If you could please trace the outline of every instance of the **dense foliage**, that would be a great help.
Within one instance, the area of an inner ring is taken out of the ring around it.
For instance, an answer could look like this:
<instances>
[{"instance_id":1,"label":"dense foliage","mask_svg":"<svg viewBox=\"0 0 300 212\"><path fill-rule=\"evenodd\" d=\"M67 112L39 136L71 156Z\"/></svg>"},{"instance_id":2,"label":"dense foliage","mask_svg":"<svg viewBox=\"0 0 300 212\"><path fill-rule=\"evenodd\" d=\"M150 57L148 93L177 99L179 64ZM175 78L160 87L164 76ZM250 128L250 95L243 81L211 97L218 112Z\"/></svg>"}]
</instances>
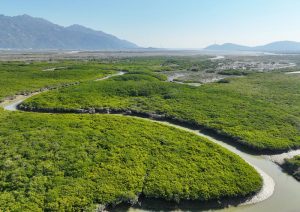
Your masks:
<instances>
[{"instance_id":1,"label":"dense foliage","mask_svg":"<svg viewBox=\"0 0 300 212\"><path fill-rule=\"evenodd\" d=\"M239 197L251 194L259 190L262 183L259 175L239 157L216 145L191 133L167 126L138 119L112 115L69 115L10 112L1 111L0 119L0 210L7 211L92 211L99 205L116 204L123 202L135 202L140 194L150 197L162 198L168 200L179 201L183 199L202 200L209 200L230 197Z\"/></svg>"},{"instance_id":2,"label":"dense foliage","mask_svg":"<svg viewBox=\"0 0 300 212\"><path fill-rule=\"evenodd\" d=\"M296 156L294 158L285 160L285 163L283 164L283 168L289 173L295 177L299 182L300 180L300 155Z\"/></svg>"},{"instance_id":3,"label":"dense foliage","mask_svg":"<svg viewBox=\"0 0 300 212\"><path fill-rule=\"evenodd\" d=\"M300 144L300 75L288 75L277 73L262 73L260 74L253 74L246 77L229 79L228 83L221 83L207 84L198 88L189 86L152 80L126 80L121 83L112 79L104 82L89 82L76 86L45 93L29 100L22 105L30 109L43 109L47 110L82 109L95 108L100 110L107 108L123 111L129 110L141 113L159 114L171 119L183 121L191 124L204 126L213 129L219 133L227 135L236 141L253 149L267 151L283 151L292 148L298 148ZM118 79L127 78L125 75Z\"/></svg>"},{"instance_id":4,"label":"dense foliage","mask_svg":"<svg viewBox=\"0 0 300 212\"><path fill-rule=\"evenodd\" d=\"M242 197L255 193L261 188L262 184L259 174L239 157L212 143L193 134L171 127L134 118L109 115L74 115L9 112L0 109L0 211L92 211L105 205L115 205L121 202L135 202L140 195L175 201L191 199L204 201L217 199ZM90 89L95 89L100 85L107 86L107 95L111 102L112 85L115 90L116 100L122 89L125 96L150 96L160 92L160 84L167 78L158 72L167 69L173 70L175 66L161 65L168 59L158 57L151 60L145 59L133 59L94 61L85 62L81 61L37 62L32 63L12 62L0 62L0 100L19 93L25 93L47 87L79 81ZM105 81L94 82L94 80L118 71L126 71L126 75L115 77ZM85 90L80 87L70 87L74 95L71 99L80 99ZM76 107L89 104L91 107L95 102L76 103ZM142 92L135 86L149 84ZM180 66L187 65L188 63L180 62Z\"/></svg>"},{"instance_id":5,"label":"dense foliage","mask_svg":"<svg viewBox=\"0 0 300 212\"><path fill-rule=\"evenodd\" d=\"M161 80L166 80L166 77L158 72L165 70L187 69L200 61L206 61L206 57L194 59L171 57L152 57L150 58L113 59L82 61L53 61L31 62L0 62L0 101L5 97L12 96L21 93L28 93L37 90L41 88L50 87L73 82L82 81L93 80L115 72L122 71L129 72L133 74L142 73ZM165 64L170 59L177 61L178 65L174 66Z\"/></svg>"},{"instance_id":6,"label":"dense foliage","mask_svg":"<svg viewBox=\"0 0 300 212\"><path fill-rule=\"evenodd\" d=\"M224 75L233 75L238 76L247 75L254 72L254 71L241 70L233 69L228 69L218 72L219 74Z\"/></svg>"},{"instance_id":7,"label":"dense foliage","mask_svg":"<svg viewBox=\"0 0 300 212\"><path fill-rule=\"evenodd\" d=\"M12 96L16 94L32 92L41 88L51 87L56 85L65 84L73 82L93 79L100 78L108 74L116 72L115 70L100 63L92 62L60 61L62 62L36 62L32 63L16 62L1 62L0 65L0 100L5 97Z\"/></svg>"}]
</instances>

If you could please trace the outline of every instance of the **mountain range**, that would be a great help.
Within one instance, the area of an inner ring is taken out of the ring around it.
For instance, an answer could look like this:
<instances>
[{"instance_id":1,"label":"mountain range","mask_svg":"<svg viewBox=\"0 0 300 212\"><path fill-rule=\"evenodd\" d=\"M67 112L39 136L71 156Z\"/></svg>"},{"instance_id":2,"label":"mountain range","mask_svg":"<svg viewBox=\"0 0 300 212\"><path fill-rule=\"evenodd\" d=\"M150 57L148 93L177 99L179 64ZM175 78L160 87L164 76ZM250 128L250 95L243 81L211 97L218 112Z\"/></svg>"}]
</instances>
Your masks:
<instances>
[{"instance_id":1,"label":"mountain range","mask_svg":"<svg viewBox=\"0 0 300 212\"><path fill-rule=\"evenodd\" d=\"M270 43L265 45L252 47L234 44L235 43L227 43L220 45L217 44L211 45L205 48L205 50L220 51L247 51L266 52L271 52L290 53L299 53L300 51L300 42L288 41L278 41L276 42Z\"/></svg>"},{"instance_id":2,"label":"mountain range","mask_svg":"<svg viewBox=\"0 0 300 212\"><path fill-rule=\"evenodd\" d=\"M55 24L41 18L37 18L26 15L15 16L13 17L0 15L0 49L19 49L48 50L126 50L139 49L140 47L133 43L125 40L120 39L112 35L99 31L94 30L80 25L73 25L66 27ZM250 46L239 45L232 43L227 43L220 45L216 44L206 47L205 50L233 52L234 51L253 51L260 52L295 53L300 53L300 42L286 41L278 41L266 45L250 47Z\"/></svg>"},{"instance_id":3,"label":"mountain range","mask_svg":"<svg viewBox=\"0 0 300 212\"><path fill-rule=\"evenodd\" d=\"M41 18L35 18L28 15L15 16L13 17L0 15L0 49L53 49L76 50L113 50L132 49L139 48L137 45L128 41L120 39L112 35L99 31L98 31L78 25L74 25L67 27L60 26Z\"/></svg>"}]
</instances>

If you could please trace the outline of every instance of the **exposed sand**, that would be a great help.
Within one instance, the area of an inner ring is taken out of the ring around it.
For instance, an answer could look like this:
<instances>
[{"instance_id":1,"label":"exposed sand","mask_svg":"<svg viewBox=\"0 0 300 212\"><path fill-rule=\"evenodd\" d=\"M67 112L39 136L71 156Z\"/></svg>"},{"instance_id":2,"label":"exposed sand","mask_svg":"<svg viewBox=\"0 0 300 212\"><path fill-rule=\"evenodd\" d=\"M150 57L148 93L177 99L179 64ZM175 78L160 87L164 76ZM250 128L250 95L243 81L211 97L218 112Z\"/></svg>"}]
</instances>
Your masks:
<instances>
[{"instance_id":1,"label":"exposed sand","mask_svg":"<svg viewBox=\"0 0 300 212\"><path fill-rule=\"evenodd\" d=\"M285 74L300 74L300 71L295 71L293 72L288 72Z\"/></svg>"},{"instance_id":2,"label":"exposed sand","mask_svg":"<svg viewBox=\"0 0 300 212\"><path fill-rule=\"evenodd\" d=\"M266 157L267 159L280 165L282 165L284 163L285 159L290 159L298 155L300 155L300 150L292 150L290 151L285 153L274 155L265 155L265 159Z\"/></svg>"}]
</instances>

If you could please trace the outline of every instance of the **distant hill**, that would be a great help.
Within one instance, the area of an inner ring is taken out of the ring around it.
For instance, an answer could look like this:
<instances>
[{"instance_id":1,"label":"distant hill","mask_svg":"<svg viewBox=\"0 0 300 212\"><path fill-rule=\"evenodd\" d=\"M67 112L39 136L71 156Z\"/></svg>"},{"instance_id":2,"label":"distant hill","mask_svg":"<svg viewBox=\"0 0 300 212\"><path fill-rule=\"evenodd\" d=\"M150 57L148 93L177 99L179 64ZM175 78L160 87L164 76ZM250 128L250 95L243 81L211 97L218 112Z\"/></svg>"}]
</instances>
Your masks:
<instances>
[{"instance_id":1,"label":"distant hill","mask_svg":"<svg viewBox=\"0 0 300 212\"><path fill-rule=\"evenodd\" d=\"M226 44L219 45L217 44L211 45L205 48L206 50L223 51L247 51L251 49L250 47L239 45L231 43L224 43Z\"/></svg>"},{"instance_id":2,"label":"distant hill","mask_svg":"<svg viewBox=\"0 0 300 212\"><path fill-rule=\"evenodd\" d=\"M277 41L279 42L275 42L262 46L258 46L253 49L257 50L262 51L281 52L300 52L300 42L286 41Z\"/></svg>"},{"instance_id":3,"label":"distant hill","mask_svg":"<svg viewBox=\"0 0 300 212\"><path fill-rule=\"evenodd\" d=\"M78 25L74 25L67 27L60 26L40 18L36 18L26 15L12 17L0 15L0 48L5 49L58 49L81 50L117 50L138 48L138 46L128 41L120 39L114 36L101 31L97 31Z\"/></svg>"},{"instance_id":4,"label":"distant hill","mask_svg":"<svg viewBox=\"0 0 300 212\"><path fill-rule=\"evenodd\" d=\"M272 52L291 53L300 52L300 42L288 41L277 41L279 42L275 42L265 45L252 47L239 45L230 43L226 43L221 45L216 45L218 44L211 45L205 48L205 50L222 51L253 51L268 52Z\"/></svg>"}]
</instances>

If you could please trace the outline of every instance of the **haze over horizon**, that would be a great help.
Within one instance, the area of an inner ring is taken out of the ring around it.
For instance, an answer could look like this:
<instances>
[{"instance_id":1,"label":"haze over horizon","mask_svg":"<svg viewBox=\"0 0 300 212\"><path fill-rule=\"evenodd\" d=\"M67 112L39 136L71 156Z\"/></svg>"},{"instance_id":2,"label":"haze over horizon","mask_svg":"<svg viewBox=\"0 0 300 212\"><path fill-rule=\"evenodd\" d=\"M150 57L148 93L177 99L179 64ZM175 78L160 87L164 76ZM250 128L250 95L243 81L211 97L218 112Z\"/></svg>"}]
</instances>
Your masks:
<instances>
[{"instance_id":1,"label":"haze over horizon","mask_svg":"<svg viewBox=\"0 0 300 212\"><path fill-rule=\"evenodd\" d=\"M0 14L12 16L27 14L34 17L41 17L59 25L68 26L74 24L78 24L98 30L106 32L135 43L140 46L147 47L180 48L202 48L215 43L234 43L251 46L261 45L275 41L284 40L300 41L300 15L297 10L300 8L300 1L294 0L247 0L243 1L233 0L222 1L215 0L203 1L191 0L187 1L175 0L154 0L150 1L132 0L127 1L117 0L108 1L96 0L83 1L81 0L67 0L63 1L55 0L39 2L34 0L1 0Z\"/></svg>"}]
</instances>

